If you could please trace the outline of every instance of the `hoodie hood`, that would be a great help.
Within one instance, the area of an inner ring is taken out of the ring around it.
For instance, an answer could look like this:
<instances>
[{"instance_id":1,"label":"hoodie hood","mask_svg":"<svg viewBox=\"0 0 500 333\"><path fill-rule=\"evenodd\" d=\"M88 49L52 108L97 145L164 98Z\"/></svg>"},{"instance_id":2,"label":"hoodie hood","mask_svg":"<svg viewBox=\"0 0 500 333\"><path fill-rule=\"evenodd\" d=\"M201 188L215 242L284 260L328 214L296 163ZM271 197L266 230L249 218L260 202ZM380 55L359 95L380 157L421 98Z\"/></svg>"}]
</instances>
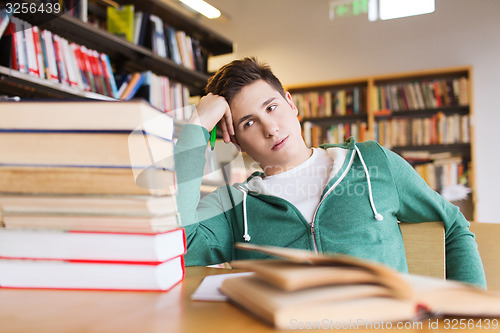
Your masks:
<instances>
[{"instance_id":1,"label":"hoodie hood","mask_svg":"<svg viewBox=\"0 0 500 333\"><path fill-rule=\"evenodd\" d=\"M318 206L319 207L324 200L344 178L350 169L354 160L357 156L363 168L366 179L369 201L374 218L378 221L383 221L383 216L377 211L373 197L370 175L360 150L357 146L354 138L350 136L344 143L336 144L324 144L319 146L320 148L325 149L332 158L333 159L338 149L344 149L349 151L342 167L336 173L341 172L341 173L334 183L327 185L327 190L324 195ZM251 237L249 233L246 205L247 197L250 191L247 184L253 177L263 177L265 173L259 172L255 172L243 183L238 183L233 186L244 195L242 199L244 232L243 238L246 242L250 241ZM314 218L310 227L314 229ZM332 182L333 173L330 176L330 182Z\"/></svg>"}]
</instances>

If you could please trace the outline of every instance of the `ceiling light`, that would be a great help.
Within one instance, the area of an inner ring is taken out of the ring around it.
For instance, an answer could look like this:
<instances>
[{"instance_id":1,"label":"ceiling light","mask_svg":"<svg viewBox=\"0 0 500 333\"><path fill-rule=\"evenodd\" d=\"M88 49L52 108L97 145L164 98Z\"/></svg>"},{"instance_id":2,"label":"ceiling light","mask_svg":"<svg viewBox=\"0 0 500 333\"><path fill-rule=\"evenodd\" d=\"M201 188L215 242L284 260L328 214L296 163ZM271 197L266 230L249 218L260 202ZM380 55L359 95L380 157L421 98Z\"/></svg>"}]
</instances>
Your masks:
<instances>
[{"instance_id":1,"label":"ceiling light","mask_svg":"<svg viewBox=\"0 0 500 333\"><path fill-rule=\"evenodd\" d=\"M405 17L430 13L435 12L435 0L379 0L379 11L380 19L383 20Z\"/></svg>"},{"instance_id":2,"label":"ceiling light","mask_svg":"<svg viewBox=\"0 0 500 333\"><path fill-rule=\"evenodd\" d=\"M221 12L216 8L206 2L202 0L178 0L180 1L188 6L194 10L200 13L210 19L214 19L219 17L221 16Z\"/></svg>"}]
</instances>

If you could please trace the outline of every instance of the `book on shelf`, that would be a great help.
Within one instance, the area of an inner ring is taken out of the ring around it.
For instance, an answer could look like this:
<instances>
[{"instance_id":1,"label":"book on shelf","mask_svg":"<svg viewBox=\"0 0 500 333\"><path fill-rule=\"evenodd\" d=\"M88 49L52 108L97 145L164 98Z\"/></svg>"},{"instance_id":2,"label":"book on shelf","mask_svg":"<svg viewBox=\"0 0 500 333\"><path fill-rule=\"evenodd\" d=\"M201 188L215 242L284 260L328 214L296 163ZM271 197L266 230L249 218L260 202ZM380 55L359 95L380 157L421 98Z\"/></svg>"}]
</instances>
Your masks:
<instances>
[{"instance_id":1,"label":"book on shelf","mask_svg":"<svg viewBox=\"0 0 500 333\"><path fill-rule=\"evenodd\" d=\"M152 49L153 53L161 57L168 58L168 53L167 44L164 27L164 24L160 17L152 14L148 16L150 19L150 24L152 24L152 30L151 28L152 37L151 35L152 41Z\"/></svg>"},{"instance_id":2,"label":"book on shelf","mask_svg":"<svg viewBox=\"0 0 500 333\"><path fill-rule=\"evenodd\" d=\"M144 81L144 75L140 72L135 72L130 75L130 77L127 81L123 83L125 85L119 97L120 100L129 100L133 97L134 97L136 93L141 86Z\"/></svg>"},{"instance_id":3,"label":"book on shelf","mask_svg":"<svg viewBox=\"0 0 500 333\"><path fill-rule=\"evenodd\" d=\"M354 87L347 89L343 89L320 91L297 92L293 93L292 97L299 111L299 115L303 118L314 118L329 117L333 115L342 116L362 113L366 113L366 109L364 101L366 89L359 87Z\"/></svg>"},{"instance_id":4,"label":"book on shelf","mask_svg":"<svg viewBox=\"0 0 500 333\"><path fill-rule=\"evenodd\" d=\"M186 247L184 229L177 226L168 231L159 233L110 232L106 231L79 231L24 229L0 229L0 257L7 258L52 259L71 260L106 261L135 262L161 262L184 254Z\"/></svg>"},{"instance_id":5,"label":"book on shelf","mask_svg":"<svg viewBox=\"0 0 500 333\"><path fill-rule=\"evenodd\" d=\"M354 137L359 142L367 140L367 123L364 121L347 122L343 123L341 122L328 126L317 125L310 121L303 122L303 135L306 145L310 147L316 147L324 143L341 143L350 137Z\"/></svg>"},{"instance_id":6,"label":"book on shelf","mask_svg":"<svg viewBox=\"0 0 500 333\"><path fill-rule=\"evenodd\" d=\"M463 283L435 278L399 273L381 264L343 255L316 254L310 251L249 244L236 244L241 249L258 251L280 258L267 260L244 260L231 262L232 267L256 272L253 276L245 276L225 279L222 283L221 290L230 300L266 322L280 329L289 329L293 323L309 323L320 322L326 318L341 322L357 322L362 319L364 324L413 320L426 316L468 316L489 317L500 316L500 295Z\"/></svg>"},{"instance_id":7,"label":"book on shelf","mask_svg":"<svg viewBox=\"0 0 500 333\"><path fill-rule=\"evenodd\" d=\"M429 145L470 143L470 116L455 114L446 115L442 112L438 112L430 117L399 117L395 116L376 120L374 129L375 139L383 145L391 147L404 146L414 146Z\"/></svg>"},{"instance_id":8,"label":"book on shelf","mask_svg":"<svg viewBox=\"0 0 500 333\"><path fill-rule=\"evenodd\" d=\"M10 68L17 68L18 66L16 56L16 46L15 38L16 40L15 30L15 26L11 21L9 15L7 18L2 18L1 24L5 25L5 29L0 36L0 49L4 51L0 53L0 65Z\"/></svg>"},{"instance_id":9,"label":"book on shelf","mask_svg":"<svg viewBox=\"0 0 500 333\"><path fill-rule=\"evenodd\" d=\"M10 35L0 39L3 50L0 65L37 77L71 87L79 91L88 91L116 98L113 86L116 85L113 73L107 55L77 44L47 30L42 29L16 17L12 17L6 32Z\"/></svg>"},{"instance_id":10,"label":"book on shelf","mask_svg":"<svg viewBox=\"0 0 500 333\"><path fill-rule=\"evenodd\" d=\"M182 255L163 262L139 263L132 262L71 260L59 260L0 258L0 288L45 289L107 290L136 291L168 291L184 279L184 261Z\"/></svg>"},{"instance_id":11,"label":"book on shelf","mask_svg":"<svg viewBox=\"0 0 500 333\"><path fill-rule=\"evenodd\" d=\"M25 37L23 25L23 21L16 17L11 17L11 20L15 37L12 41L15 48L16 54L15 52L16 61L13 63L17 64L17 68L13 68L18 70L22 73L28 73L28 67L27 58Z\"/></svg>"},{"instance_id":12,"label":"book on shelf","mask_svg":"<svg viewBox=\"0 0 500 333\"><path fill-rule=\"evenodd\" d=\"M143 23L144 17L144 12L142 11L134 11L133 38L132 42L137 45L139 42L140 37Z\"/></svg>"},{"instance_id":13,"label":"book on shelf","mask_svg":"<svg viewBox=\"0 0 500 333\"><path fill-rule=\"evenodd\" d=\"M4 9L0 9L0 40L7 29L7 28L9 24L11 15L5 7Z\"/></svg>"},{"instance_id":14,"label":"book on shelf","mask_svg":"<svg viewBox=\"0 0 500 333\"><path fill-rule=\"evenodd\" d=\"M72 16L78 18L84 22L87 22L88 12L88 0L60 0L58 3L60 7L60 11Z\"/></svg>"},{"instance_id":15,"label":"book on shelf","mask_svg":"<svg viewBox=\"0 0 500 333\"><path fill-rule=\"evenodd\" d=\"M106 7L106 21L107 31L114 35L124 38L128 41L132 43L134 39L134 5L123 5L118 7L110 6Z\"/></svg>"},{"instance_id":16,"label":"book on shelf","mask_svg":"<svg viewBox=\"0 0 500 333\"><path fill-rule=\"evenodd\" d=\"M417 172L426 182L431 188L442 193L444 189L459 185L469 185L469 180L465 177L468 168L462 156L449 156L451 157L436 158L432 158L432 160L425 163L420 163L413 166Z\"/></svg>"},{"instance_id":17,"label":"book on shelf","mask_svg":"<svg viewBox=\"0 0 500 333\"><path fill-rule=\"evenodd\" d=\"M374 110L408 111L448 107L469 106L469 79L465 76L460 76L455 78L432 79L426 79L406 82L386 84L381 83L376 85L376 87L373 91L373 96Z\"/></svg>"}]
</instances>

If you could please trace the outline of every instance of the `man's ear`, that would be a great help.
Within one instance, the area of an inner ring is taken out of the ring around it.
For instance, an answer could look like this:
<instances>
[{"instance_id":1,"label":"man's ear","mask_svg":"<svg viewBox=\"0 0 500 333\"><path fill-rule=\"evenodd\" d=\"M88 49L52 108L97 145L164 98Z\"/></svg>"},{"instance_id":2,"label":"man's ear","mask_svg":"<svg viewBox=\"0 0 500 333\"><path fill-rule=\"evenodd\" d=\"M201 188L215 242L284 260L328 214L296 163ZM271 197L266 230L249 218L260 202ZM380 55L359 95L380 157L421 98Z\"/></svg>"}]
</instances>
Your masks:
<instances>
[{"instance_id":1,"label":"man's ear","mask_svg":"<svg viewBox=\"0 0 500 333\"><path fill-rule=\"evenodd\" d=\"M291 95L288 91L286 92L285 93L285 98L287 102L291 108L295 113L295 115L298 115L298 109L294 103Z\"/></svg>"},{"instance_id":2,"label":"man's ear","mask_svg":"<svg viewBox=\"0 0 500 333\"><path fill-rule=\"evenodd\" d=\"M230 137L231 141L236 147L240 152L244 152L244 151L241 147L238 140L237 140L236 136L231 135Z\"/></svg>"}]
</instances>

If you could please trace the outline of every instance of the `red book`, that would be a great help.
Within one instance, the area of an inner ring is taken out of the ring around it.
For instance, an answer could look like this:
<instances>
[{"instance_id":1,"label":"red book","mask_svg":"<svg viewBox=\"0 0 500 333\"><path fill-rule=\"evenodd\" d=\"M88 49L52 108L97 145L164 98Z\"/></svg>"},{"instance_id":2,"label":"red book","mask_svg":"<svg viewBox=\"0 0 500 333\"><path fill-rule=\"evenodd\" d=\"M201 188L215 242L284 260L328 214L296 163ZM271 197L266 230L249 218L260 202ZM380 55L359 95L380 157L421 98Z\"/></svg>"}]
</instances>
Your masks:
<instances>
[{"instance_id":1,"label":"red book","mask_svg":"<svg viewBox=\"0 0 500 333\"><path fill-rule=\"evenodd\" d=\"M12 22L10 22L7 27L2 38L2 42L8 38L6 37L10 37L10 58L8 66L12 69L17 70L19 70L19 67L17 59L16 43L16 39L17 37L15 31L15 24Z\"/></svg>"},{"instance_id":2,"label":"red book","mask_svg":"<svg viewBox=\"0 0 500 333\"><path fill-rule=\"evenodd\" d=\"M88 81L90 90L94 92L96 92L95 81L91 65L90 57L89 54L90 50L89 50L84 46L80 46L80 51L82 62L83 67Z\"/></svg>"},{"instance_id":3,"label":"red book","mask_svg":"<svg viewBox=\"0 0 500 333\"><path fill-rule=\"evenodd\" d=\"M96 92L103 95L107 95L106 92L106 88L104 82L103 74L99 64L98 54L97 51L91 50L88 51L89 61L90 63L96 89Z\"/></svg>"},{"instance_id":4,"label":"red book","mask_svg":"<svg viewBox=\"0 0 500 333\"><path fill-rule=\"evenodd\" d=\"M441 107L443 106L443 102L441 96L441 87L439 81L434 81L433 84L433 89L435 97L437 103L437 107Z\"/></svg>"},{"instance_id":5,"label":"red book","mask_svg":"<svg viewBox=\"0 0 500 333\"><path fill-rule=\"evenodd\" d=\"M85 91L91 91L90 86L88 74L87 75L85 61L83 57L82 53L80 49L80 46L75 43L71 43L70 48L74 54L80 74L82 78L82 80L83 86Z\"/></svg>"},{"instance_id":6,"label":"red book","mask_svg":"<svg viewBox=\"0 0 500 333\"><path fill-rule=\"evenodd\" d=\"M37 26L33 26L32 28L36 59L38 67L38 74L41 78L45 78L45 69L43 52L40 34L39 28Z\"/></svg>"}]
</instances>

